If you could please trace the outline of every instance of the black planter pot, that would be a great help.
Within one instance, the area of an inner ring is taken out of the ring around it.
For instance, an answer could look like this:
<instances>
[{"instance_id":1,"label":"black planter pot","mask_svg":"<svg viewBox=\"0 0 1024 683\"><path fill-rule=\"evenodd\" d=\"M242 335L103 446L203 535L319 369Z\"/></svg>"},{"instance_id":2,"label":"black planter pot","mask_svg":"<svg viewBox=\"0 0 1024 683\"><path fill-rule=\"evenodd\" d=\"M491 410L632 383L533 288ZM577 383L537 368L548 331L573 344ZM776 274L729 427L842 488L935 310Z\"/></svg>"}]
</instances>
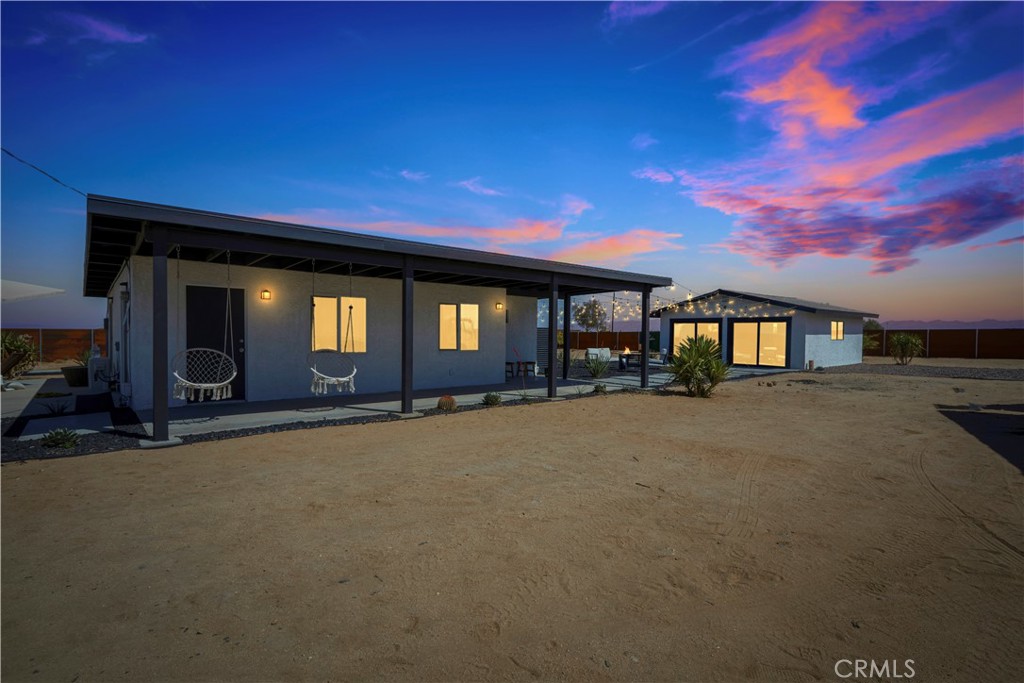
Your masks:
<instances>
[{"instance_id":1,"label":"black planter pot","mask_svg":"<svg viewBox=\"0 0 1024 683\"><path fill-rule=\"evenodd\" d=\"M84 387L88 386L88 368L84 366L71 366L69 367L63 367L61 370L66 382L69 387Z\"/></svg>"}]
</instances>

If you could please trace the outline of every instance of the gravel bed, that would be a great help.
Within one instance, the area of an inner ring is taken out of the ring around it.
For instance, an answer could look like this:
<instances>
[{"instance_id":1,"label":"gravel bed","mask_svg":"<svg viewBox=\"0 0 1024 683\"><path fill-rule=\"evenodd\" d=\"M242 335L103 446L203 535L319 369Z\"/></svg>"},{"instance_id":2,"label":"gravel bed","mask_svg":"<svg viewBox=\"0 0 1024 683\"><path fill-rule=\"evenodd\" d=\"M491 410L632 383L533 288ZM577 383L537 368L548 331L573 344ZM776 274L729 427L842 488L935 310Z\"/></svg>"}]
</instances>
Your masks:
<instances>
[{"instance_id":1,"label":"gravel bed","mask_svg":"<svg viewBox=\"0 0 1024 683\"><path fill-rule=\"evenodd\" d=\"M4 436L0 445L0 462L8 462L81 456L90 454L138 448L139 440L147 436L142 425L124 425L111 432L81 435L78 444L72 448L52 448L43 446L40 439L22 441L17 438ZM15 421L12 417L2 420L2 430L5 435Z\"/></svg>"},{"instance_id":2,"label":"gravel bed","mask_svg":"<svg viewBox=\"0 0 1024 683\"><path fill-rule=\"evenodd\" d=\"M862 364L830 367L814 371L826 374L875 374L905 376L989 380L1016 381L1024 381L1024 370L1008 368L976 368L915 365L911 364L903 366L895 364L888 365Z\"/></svg>"},{"instance_id":3,"label":"gravel bed","mask_svg":"<svg viewBox=\"0 0 1024 683\"><path fill-rule=\"evenodd\" d=\"M248 436L336 426L364 424L395 421L403 418L390 413L383 414L341 419L329 419L306 422L297 422L273 425L182 436L182 442L188 444L215 441Z\"/></svg>"}]
</instances>

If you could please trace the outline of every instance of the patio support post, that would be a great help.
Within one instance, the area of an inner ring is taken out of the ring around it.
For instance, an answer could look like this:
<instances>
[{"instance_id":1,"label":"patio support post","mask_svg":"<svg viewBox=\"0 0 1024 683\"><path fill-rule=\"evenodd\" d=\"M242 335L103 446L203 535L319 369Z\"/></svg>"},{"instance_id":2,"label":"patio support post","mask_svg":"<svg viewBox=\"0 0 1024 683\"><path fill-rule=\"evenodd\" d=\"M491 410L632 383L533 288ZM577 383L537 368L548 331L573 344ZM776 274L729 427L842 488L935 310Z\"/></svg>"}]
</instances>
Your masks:
<instances>
[{"instance_id":1,"label":"patio support post","mask_svg":"<svg viewBox=\"0 0 1024 683\"><path fill-rule=\"evenodd\" d=\"M413 412L413 361L414 321L413 317L414 295L414 275L412 259L406 255L403 259L401 333L402 345L401 368L401 413L408 414Z\"/></svg>"},{"instance_id":2,"label":"patio support post","mask_svg":"<svg viewBox=\"0 0 1024 683\"><path fill-rule=\"evenodd\" d=\"M547 390L548 398L556 398L557 394L555 367L557 360L557 320L559 295L557 278L552 276L550 285L549 296L548 337L548 363L546 371L548 385Z\"/></svg>"},{"instance_id":3,"label":"patio support post","mask_svg":"<svg viewBox=\"0 0 1024 683\"><path fill-rule=\"evenodd\" d=\"M642 291L641 304L641 332L640 345L642 354L640 370L640 384L641 388L648 388L649 384L650 332L650 298L651 288L645 285Z\"/></svg>"},{"instance_id":4,"label":"patio support post","mask_svg":"<svg viewBox=\"0 0 1024 683\"><path fill-rule=\"evenodd\" d=\"M153 442L169 441L168 352L168 290L167 245L165 236L162 230L156 229L152 232L153 305L152 312L152 327L153 341L152 364Z\"/></svg>"},{"instance_id":5,"label":"patio support post","mask_svg":"<svg viewBox=\"0 0 1024 683\"><path fill-rule=\"evenodd\" d=\"M563 297L563 348L562 379L568 381L571 358L571 295L565 294Z\"/></svg>"}]
</instances>

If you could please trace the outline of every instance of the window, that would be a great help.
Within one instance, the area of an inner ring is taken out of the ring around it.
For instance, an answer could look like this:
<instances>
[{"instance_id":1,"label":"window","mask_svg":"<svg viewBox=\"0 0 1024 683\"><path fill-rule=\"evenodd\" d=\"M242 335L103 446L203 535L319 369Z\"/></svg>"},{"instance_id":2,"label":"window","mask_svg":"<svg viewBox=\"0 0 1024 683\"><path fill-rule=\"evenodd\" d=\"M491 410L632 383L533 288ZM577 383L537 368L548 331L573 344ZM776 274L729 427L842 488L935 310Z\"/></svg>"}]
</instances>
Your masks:
<instances>
[{"instance_id":1,"label":"window","mask_svg":"<svg viewBox=\"0 0 1024 683\"><path fill-rule=\"evenodd\" d=\"M460 307L460 329L461 333L460 348L465 351L474 351L479 350L479 305L475 304L462 304Z\"/></svg>"},{"instance_id":2,"label":"window","mask_svg":"<svg viewBox=\"0 0 1024 683\"><path fill-rule=\"evenodd\" d=\"M679 345L688 339L698 336L703 336L708 337L717 343L720 343L719 330L719 322L690 321L688 322L673 322L672 327L672 337L673 353L678 349Z\"/></svg>"},{"instance_id":3,"label":"window","mask_svg":"<svg viewBox=\"0 0 1024 683\"><path fill-rule=\"evenodd\" d=\"M439 304L439 350L453 350L474 351L479 350L479 304Z\"/></svg>"},{"instance_id":4,"label":"window","mask_svg":"<svg viewBox=\"0 0 1024 683\"><path fill-rule=\"evenodd\" d=\"M440 304L440 315L439 346L440 350L454 350L458 349L458 306L454 304Z\"/></svg>"},{"instance_id":5,"label":"window","mask_svg":"<svg viewBox=\"0 0 1024 683\"><path fill-rule=\"evenodd\" d=\"M736 322L732 324L732 363L743 365L754 365L780 367L785 367L786 363L788 322L778 322L764 321L762 322Z\"/></svg>"},{"instance_id":6,"label":"window","mask_svg":"<svg viewBox=\"0 0 1024 683\"><path fill-rule=\"evenodd\" d=\"M349 353L366 353L366 318L367 312L366 299L362 297L327 297L317 296L313 298L312 329L311 345L313 350L324 349L331 349Z\"/></svg>"},{"instance_id":7,"label":"window","mask_svg":"<svg viewBox=\"0 0 1024 683\"><path fill-rule=\"evenodd\" d=\"M831 340L844 340L844 321L831 321Z\"/></svg>"}]
</instances>

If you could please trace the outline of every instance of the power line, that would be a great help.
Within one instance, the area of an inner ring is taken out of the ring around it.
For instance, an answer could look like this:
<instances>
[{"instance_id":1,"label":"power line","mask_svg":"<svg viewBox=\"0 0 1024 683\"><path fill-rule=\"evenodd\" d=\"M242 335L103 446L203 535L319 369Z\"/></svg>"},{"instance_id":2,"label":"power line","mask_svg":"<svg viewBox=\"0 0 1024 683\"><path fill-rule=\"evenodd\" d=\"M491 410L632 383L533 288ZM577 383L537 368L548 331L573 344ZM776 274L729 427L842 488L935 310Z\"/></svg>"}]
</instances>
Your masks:
<instances>
[{"instance_id":1,"label":"power line","mask_svg":"<svg viewBox=\"0 0 1024 683\"><path fill-rule=\"evenodd\" d=\"M56 183L75 192L84 197L88 197L85 193L69 185L37 166L19 157L6 148L0 148L5 153L19 162L29 167L42 174Z\"/></svg>"}]
</instances>

